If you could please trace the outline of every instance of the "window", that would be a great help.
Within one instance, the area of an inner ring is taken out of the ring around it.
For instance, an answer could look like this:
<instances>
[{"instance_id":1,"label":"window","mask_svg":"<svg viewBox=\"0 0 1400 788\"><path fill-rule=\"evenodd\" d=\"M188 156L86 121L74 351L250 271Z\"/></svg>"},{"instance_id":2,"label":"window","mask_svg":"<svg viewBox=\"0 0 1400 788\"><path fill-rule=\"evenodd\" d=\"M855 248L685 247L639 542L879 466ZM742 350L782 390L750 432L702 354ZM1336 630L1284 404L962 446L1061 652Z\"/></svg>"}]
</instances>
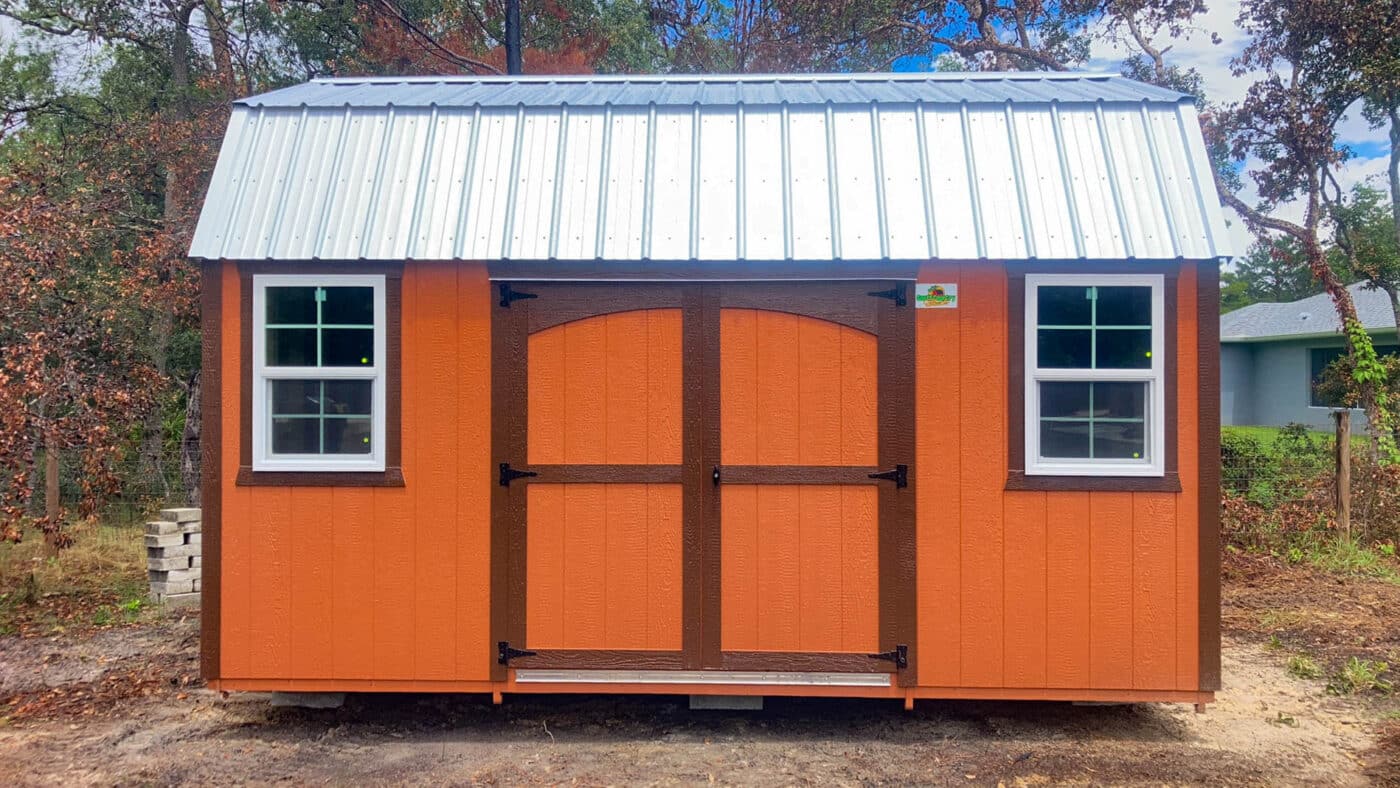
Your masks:
<instances>
[{"instance_id":1,"label":"window","mask_svg":"<svg viewBox=\"0 0 1400 788\"><path fill-rule=\"evenodd\" d=\"M385 467L385 278L381 276L262 275L253 277L253 326L252 435L254 471L383 471Z\"/></svg>"},{"instance_id":2,"label":"window","mask_svg":"<svg viewBox=\"0 0 1400 788\"><path fill-rule=\"evenodd\" d=\"M1163 276L1071 275L1026 275L1025 322L1026 396L1025 421L1026 475L1163 476L1165 447L1164 328Z\"/></svg>"},{"instance_id":3,"label":"window","mask_svg":"<svg viewBox=\"0 0 1400 788\"><path fill-rule=\"evenodd\" d=\"M1310 348L1309 353L1310 379L1309 384L1309 403L1312 407L1335 408L1345 407L1344 403L1323 396L1318 390L1327 366L1338 359L1347 355L1348 351L1346 347L1329 347L1327 348ZM1383 356L1400 354L1400 346L1390 345L1386 346L1376 345L1375 349L1378 356Z\"/></svg>"}]
</instances>

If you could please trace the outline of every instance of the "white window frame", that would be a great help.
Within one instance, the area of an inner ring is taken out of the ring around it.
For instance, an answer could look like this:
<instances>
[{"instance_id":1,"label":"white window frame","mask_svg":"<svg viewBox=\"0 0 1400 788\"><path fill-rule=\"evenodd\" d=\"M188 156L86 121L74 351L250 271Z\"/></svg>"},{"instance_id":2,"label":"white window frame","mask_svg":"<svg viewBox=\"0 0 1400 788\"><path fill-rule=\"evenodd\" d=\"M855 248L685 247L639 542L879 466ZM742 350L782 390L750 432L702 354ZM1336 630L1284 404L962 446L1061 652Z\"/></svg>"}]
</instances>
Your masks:
<instances>
[{"instance_id":1,"label":"white window frame","mask_svg":"<svg viewBox=\"0 0 1400 788\"><path fill-rule=\"evenodd\" d=\"M387 320L384 275L254 275L252 299L252 455L254 471L298 472L381 472L385 470L386 416L386 330ZM270 287L343 287L373 287L374 333L373 341L374 365L366 367L334 367L270 366L266 364L266 290ZM372 380L371 421L371 452L367 455L275 454L271 450L271 381L286 379L355 380Z\"/></svg>"},{"instance_id":2,"label":"white window frame","mask_svg":"<svg viewBox=\"0 0 1400 788\"><path fill-rule=\"evenodd\" d=\"M1114 476L1161 477L1165 475L1165 314L1164 295L1165 279L1162 275L1028 274L1025 278L1024 358L1025 362L1025 473L1029 476ZM1038 362L1038 307L1037 288L1043 286L1145 286L1151 288L1152 364L1149 369L1041 369ZM1040 382L1147 382L1144 409L1145 458L1140 459L1089 459L1043 458L1040 453Z\"/></svg>"}]
</instances>

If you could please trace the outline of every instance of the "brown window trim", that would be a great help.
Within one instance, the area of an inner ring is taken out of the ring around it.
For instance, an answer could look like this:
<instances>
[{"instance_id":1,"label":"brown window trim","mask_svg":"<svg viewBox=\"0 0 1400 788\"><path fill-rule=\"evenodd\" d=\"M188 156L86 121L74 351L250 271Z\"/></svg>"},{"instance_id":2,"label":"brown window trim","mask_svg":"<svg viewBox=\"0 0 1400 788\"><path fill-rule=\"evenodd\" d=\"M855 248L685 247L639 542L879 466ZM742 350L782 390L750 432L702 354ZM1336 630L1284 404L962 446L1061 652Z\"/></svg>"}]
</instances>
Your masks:
<instances>
[{"instance_id":1,"label":"brown window trim","mask_svg":"<svg viewBox=\"0 0 1400 788\"><path fill-rule=\"evenodd\" d=\"M1008 376L1007 408L1008 430L1008 475L1005 490L1060 491L1182 492L1178 471L1177 400L1177 324L1178 290L1181 267L1180 263L1158 264L1137 263L1132 265L1007 264ZM1026 475L1025 470L1025 281L1026 274L1049 274L1083 273L1124 274L1159 274L1163 276L1164 322L1164 366L1163 375L1165 422L1164 476L1158 477Z\"/></svg>"},{"instance_id":2,"label":"brown window trim","mask_svg":"<svg viewBox=\"0 0 1400 788\"><path fill-rule=\"evenodd\" d=\"M240 283L240 343L241 347L240 392L240 465L235 481L238 486L392 487L406 486L402 470L401 435L401 354L403 265L399 263L286 263L240 262L238 266ZM253 320L252 307L253 277L257 274L325 275L341 274L364 275L381 275L385 277L386 342L385 385L385 470L381 472L289 471L254 471L252 467L252 356Z\"/></svg>"}]
</instances>

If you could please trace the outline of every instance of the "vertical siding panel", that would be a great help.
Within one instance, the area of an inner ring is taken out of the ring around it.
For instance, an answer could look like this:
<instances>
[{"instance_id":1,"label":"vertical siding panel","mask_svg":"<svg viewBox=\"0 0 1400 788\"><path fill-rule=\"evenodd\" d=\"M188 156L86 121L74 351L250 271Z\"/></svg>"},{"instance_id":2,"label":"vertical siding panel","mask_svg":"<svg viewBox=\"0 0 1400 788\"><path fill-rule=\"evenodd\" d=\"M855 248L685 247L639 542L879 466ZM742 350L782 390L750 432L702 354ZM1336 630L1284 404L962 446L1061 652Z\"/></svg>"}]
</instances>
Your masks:
<instances>
[{"instance_id":1,"label":"vertical siding panel","mask_svg":"<svg viewBox=\"0 0 1400 788\"><path fill-rule=\"evenodd\" d=\"M842 612L842 546L841 487L825 485L803 485L798 488L798 543L799 641L802 651L840 651L844 623Z\"/></svg>"},{"instance_id":2,"label":"vertical siding panel","mask_svg":"<svg viewBox=\"0 0 1400 788\"><path fill-rule=\"evenodd\" d=\"M757 544L758 648L766 650L799 650L802 625L799 586L800 533L798 487L790 484L757 487Z\"/></svg>"},{"instance_id":3,"label":"vertical siding panel","mask_svg":"<svg viewBox=\"0 0 1400 788\"><path fill-rule=\"evenodd\" d=\"M224 321L221 333L221 433L223 440L221 451L222 494L221 533L220 676L232 678L250 676L251 616L251 534L250 489L234 484L240 463L241 439L241 283L235 263L225 262L221 268L221 311Z\"/></svg>"},{"instance_id":4,"label":"vertical siding panel","mask_svg":"<svg viewBox=\"0 0 1400 788\"><path fill-rule=\"evenodd\" d=\"M803 465L833 465L841 462L842 394L842 351L840 325L807 317L798 317L797 322L798 394L798 460ZM823 505L839 510L839 505L833 500L824 500Z\"/></svg>"},{"instance_id":5,"label":"vertical siding panel","mask_svg":"<svg viewBox=\"0 0 1400 788\"><path fill-rule=\"evenodd\" d=\"M1004 677L1003 525L1001 503L1006 476L1005 415L1006 363L1006 276L1002 267L968 267L963 270L960 288L961 372L962 391L977 393L960 401L960 421L965 427L960 445L961 499L961 618L962 684L969 686L1003 686Z\"/></svg>"},{"instance_id":6,"label":"vertical siding panel","mask_svg":"<svg viewBox=\"0 0 1400 788\"><path fill-rule=\"evenodd\" d=\"M605 409L605 462L621 464L641 464L647 461L648 394L649 390L648 372L647 315L643 310L606 315L601 318L605 335L605 366L603 370L606 402Z\"/></svg>"},{"instance_id":7,"label":"vertical siding panel","mask_svg":"<svg viewBox=\"0 0 1400 788\"><path fill-rule=\"evenodd\" d=\"M1198 569L1199 519L1197 504L1199 493L1199 445L1197 433L1200 405L1198 400L1197 299L1197 282L1194 264L1184 264L1180 273L1178 296L1178 436L1179 468L1182 489L1177 509L1176 549L1177 655L1176 680L1178 690L1195 690L1199 688L1199 573Z\"/></svg>"},{"instance_id":8,"label":"vertical siding panel","mask_svg":"<svg viewBox=\"0 0 1400 788\"><path fill-rule=\"evenodd\" d=\"M721 314L721 447L721 461L725 464L757 464L758 385L757 314L756 310L722 309Z\"/></svg>"},{"instance_id":9,"label":"vertical siding panel","mask_svg":"<svg viewBox=\"0 0 1400 788\"><path fill-rule=\"evenodd\" d=\"M603 648L606 611L605 587L606 559L605 547L607 511L603 484L570 484L564 486L564 527L565 531L564 564L564 628L566 648Z\"/></svg>"},{"instance_id":10,"label":"vertical siding panel","mask_svg":"<svg viewBox=\"0 0 1400 788\"><path fill-rule=\"evenodd\" d=\"M290 637L290 678L329 678L333 659L332 613L333 593L333 524L327 514L333 512L331 488L293 488L291 495L291 515L289 520L291 624Z\"/></svg>"},{"instance_id":11,"label":"vertical siding panel","mask_svg":"<svg viewBox=\"0 0 1400 788\"><path fill-rule=\"evenodd\" d=\"M840 374L840 464L859 465L876 465L878 458L877 412L878 408L878 355L875 336L842 325L840 332L841 367Z\"/></svg>"},{"instance_id":12,"label":"vertical siding panel","mask_svg":"<svg viewBox=\"0 0 1400 788\"><path fill-rule=\"evenodd\" d=\"M261 678L285 678L290 676L291 581L290 543L291 487L267 487L254 490L250 520L254 537L251 541L251 608L258 613L251 618L251 671L253 676Z\"/></svg>"},{"instance_id":13,"label":"vertical siding panel","mask_svg":"<svg viewBox=\"0 0 1400 788\"><path fill-rule=\"evenodd\" d=\"M456 677L465 680L488 679L491 663L490 620L490 545L491 446L490 347L490 286L484 264L457 266L458 310L456 373L458 389L455 436L457 461L455 488L457 496L456 580L457 622Z\"/></svg>"},{"instance_id":14,"label":"vertical siding panel","mask_svg":"<svg viewBox=\"0 0 1400 788\"><path fill-rule=\"evenodd\" d=\"M1079 689L1090 686L1090 493L1082 492L1048 493L1046 548L1047 614L1047 685L1051 687Z\"/></svg>"},{"instance_id":15,"label":"vertical siding panel","mask_svg":"<svg viewBox=\"0 0 1400 788\"><path fill-rule=\"evenodd\" d=\"M840 488L842 533L841 538L841 610L842 630L839 650L872 652L878 649L879 595L878 570L878 490L871 486L846 486Z\"/></svg>"},{"instance_id":16,"label":"vertical siding panel","mask_svg":"<svg viewBox=\"0 0 1400 788\"><path fill-rule=\"evenodd\" d=\"M799 380L800 368L798 319L796 315L759 311L756 318L757 396L756 452L758 464L800 464L800 443Z\"/></svg>"},{"instance_id":17,"label":"vertical siding panel","mask_svg":"<svg viewBox=\"0 0 1400 788\"><path fill-rule=\"evenodd\" d=\"M566 400L564 351L566 324L531 335L528 340L528 361L527 448L528 462L535 464L559 464L565 461L564 445Z\"/></svg>"},{"instance_id":18,"label":"vertical siding panel","mask_svg":"<svg viewBox=\"0 0 1400 788\"><path fill-rule=\"evenodd\" d=\"M921 684L932 686L958 686L961 681L960 465L961 417L961 335L959 321L963 309L933 310L916 311L916 469L918 585L918 675ZM920 268L920 282L959 283L960 271L956 264L930 264Z\"/></svg>"},{"instance_id":19,"label":"vertical siding panel","mask_svg":"<svg viewBox=\"0 0 1400 788\"><path fill-rule=\"evenodd\" d=\"M724 650L752 650L759 648L759 616L758 575L760 558L758 544L758 487L750 485L724 485L720 487L721 503L721 645Z\"/></svg>"},{"instance_id":20,"label":"vertical siding panel","mask_svg":"<svg viewBox=\"0 0 1400 788\"><path fill-rule=\"evenodd\" d=\"M1090 643L1090 683L1095 689L1127 689L1133 686L1132 646L1133 640L1133 595L1132 590L1133 504L1132 493L1095 492L1090 495L1090 610L1091 620Z\"/></svg>"},{"instance_id":21,"label":"vertical siding panel","mask_svg":"<svg viewBox=\"0 0 1400 788\"><path fill-rule=\"evenodd\" d=\"M644 463L677 464L681 462L682 431L681 350L681 311L669 310L649 310L646 319L647 376L646 431L647 448Z\"/></svg>"},{"instance_id":22,"label":"vertical siding panel","mask_svg":"<svg viewBox=\"0 0 1400 788\"><path fill-rule=\"evenodd\" d=\"M456 665L456 607L457 536L456 487L458 482L455 420L458 412L456 361L458 318L455 264L420 263L415 265L417 338L413 378L407 379L416 399L414 418L406 423L413 425L416 476L414 512L415 543L415 676L421 679L451 679Z\"/></svg>"},{"instance_id":23,"label":"vertical siding panel","mask_svg":"<svg viewBox=\"0 0 1400 788\"><path fill-rule=\"evenodd\" d=\"M565 587L564 582L565 550L564 485L552 484L533 484L526 487L527 502L526 643L529 648L563 648L565 643L564 610Z\"/></svg>"},{"instance_id":24,"label":"vertical siding panel","mask_svg":"<svg viewBox=\"0 0 1400 788\"><path fill-rule=\"evenodd\" d=\"M401 382L402 386L402 459L406 488L377 488L373 491L375 571L373 588L374 626L374 674L377 679L414 679L415 612L416 596L414 505L413 495L421 481L417 475L418 467L414 453L421 436L414 430L420 393L415 382L423 340L422 317L416 291L421 265L405 265L402 288Z\"/></svg>"},{"instance_id":25,"label":"vertical siding panel","mask_svg":"<svg viewBox=\"0 0 1400 788\"><path fill-rule=\"evenodd\" d=\"M1044 687L1047 679L1046 635L1047 631L1047 494L1043 492L1007 492L1003 502L1005 529L1005 638L1007 687Z\"/></svg>"},{"instance_id":26,"label":"vertical siding panel","mask_svg":"<svg viewBox=\"0 0 1400 788\"><path fill-rule=\"evenodd\" d=\"M1133 641L1134 687L1140 689L1171 689L1175 681L1176 661L1175 623L1176 607L1176 493L1135 493L1133 524Z\"/></svg>"},{"instance_id":27,"label":"vertical siding panel","mask_svg":"<svg viewBox=\"0 0 1400 788\"><path fill-rule=\"evenodd\" d=\"M680 650L682 643L682 601L681 580L682 576L681 511L682 490L680 485L647 485L647 592L648 608L646 649Z\"/></svg>"},{"instance_id":28,"label":"vertical siding panel","mask_svg":"<svg viewBox=\"0 0 1400 788\"><path fill-rule=\"evenodd\" d=\"M563 327L565 336L563 366L565 373L565 427L562 431L565 448L563 462L585 464L606 462L607 430L607 386L604 378L606 367L606 334L603 321L595 319L567 323Z\"/></svg>"},{"instance_id":29,"label":"vertical siding panel","mask_svg":"<svg viewBox=\"0 0 1400 788\"><path fill-rule=\"evenodd\" d=\"M366 597L366 591L374 586L375 555L372 537L377 526L373 519L373 491L366 488L336 488L332 490L330 541L333 565L331 622L333 635L331 673L335 678L364 679L373 678L374 609Z\"/></svg>"},{"instance_id":30,"label":"vertical siding panel","mask_svg":"<svg viewBox=\"0 0 1400 788\"><path fill-rule=\"evenodd\" d=\"M606 510L605 536L604 641L607 648L628 649L646 649L647 618L649 609L647 574L647 501L646 486L637 484L603 484Z\"/></svg>"}]
</instances>

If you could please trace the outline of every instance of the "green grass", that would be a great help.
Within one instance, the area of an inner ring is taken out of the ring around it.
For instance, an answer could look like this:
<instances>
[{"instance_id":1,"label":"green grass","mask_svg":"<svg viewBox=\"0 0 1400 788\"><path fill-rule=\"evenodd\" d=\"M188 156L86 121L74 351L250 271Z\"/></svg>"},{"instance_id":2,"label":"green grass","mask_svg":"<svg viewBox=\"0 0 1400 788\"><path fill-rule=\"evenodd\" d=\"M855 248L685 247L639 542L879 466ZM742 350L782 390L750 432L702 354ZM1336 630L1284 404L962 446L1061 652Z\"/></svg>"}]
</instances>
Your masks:
<instances>
[{"instance_id":1,"label":"green grass","mask_svg":"<svg viewBox=\"0 0 1400 788\"><path fill-rule=\"evenodd\" d=\"M1326 536L1309 539L1304 545L1294 547L1300 559L1320 569L1340 574L1360 575L1395 584L1400 584L1400 571L1394 559L1384 556L1380 551L1341 537ZM1291 554L1289 560L1295 562Z\"/></svg>"},{"instance_id":2,"label":"green grass","mask_svg":"<svg viewBox=\"0 0 1400 788\"><path fill-rule=\"evenodd\" d=\"M1283 432L1283 428L1268 426L1222 426L1222 435L1233 435L1252 438L1259 442L1265 450L1270 450ZM1367 448L1369 439L1364 432L1353 431L1352 444L1354 450L1363 450ZM1320 442L1325 440L1330 442L1334 434L1332 431L1308 429L1307 434L1315 440Z\"/></svg>"}]
</instances>

